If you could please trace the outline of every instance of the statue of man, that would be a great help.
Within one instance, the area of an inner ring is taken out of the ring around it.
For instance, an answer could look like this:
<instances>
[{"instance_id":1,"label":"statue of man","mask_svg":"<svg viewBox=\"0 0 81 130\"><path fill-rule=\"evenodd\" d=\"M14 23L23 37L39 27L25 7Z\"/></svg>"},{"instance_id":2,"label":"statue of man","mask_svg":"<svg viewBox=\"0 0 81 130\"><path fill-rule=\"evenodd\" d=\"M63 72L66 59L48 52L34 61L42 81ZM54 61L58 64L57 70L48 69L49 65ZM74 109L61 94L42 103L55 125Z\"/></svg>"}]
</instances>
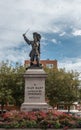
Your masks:
<instances>
[{"instance_id":1,"label":"statue of man","mask_svg":"<svg viewBox=\"0 0 81 130\"><path fill-rule=\"evenodd\" d=\"M40 43L41 35L36 32L33 33L33 39L35 40L31 41L24 35L26 34L23 34L24 39L27 43L27 44L32 46L32 50L31 50L29 55L30 57L30 66L32 66L35 59L37 64L35 65L39 66L41 64L39 63L40 57Z\"/></svg>"}]
</instances>

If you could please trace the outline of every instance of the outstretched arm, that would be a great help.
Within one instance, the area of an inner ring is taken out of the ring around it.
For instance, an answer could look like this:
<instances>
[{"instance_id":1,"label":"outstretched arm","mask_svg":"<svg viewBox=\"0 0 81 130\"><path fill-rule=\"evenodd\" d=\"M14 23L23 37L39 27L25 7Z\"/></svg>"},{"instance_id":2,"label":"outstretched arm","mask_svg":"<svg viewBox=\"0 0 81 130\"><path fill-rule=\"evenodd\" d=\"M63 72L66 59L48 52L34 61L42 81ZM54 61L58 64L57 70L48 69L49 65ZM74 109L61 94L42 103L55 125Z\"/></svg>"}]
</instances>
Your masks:
<instances>
[{"instance_id":1,"label":"outstretched arm","mask_svg":"<svg viewBox=\"0 0 81 130\"><path fill-rule=\"evenodd\" d=\"M24 33L23 35L24 39L30 46L31 42L25 35Z\"/></svg>"}]
</instances>

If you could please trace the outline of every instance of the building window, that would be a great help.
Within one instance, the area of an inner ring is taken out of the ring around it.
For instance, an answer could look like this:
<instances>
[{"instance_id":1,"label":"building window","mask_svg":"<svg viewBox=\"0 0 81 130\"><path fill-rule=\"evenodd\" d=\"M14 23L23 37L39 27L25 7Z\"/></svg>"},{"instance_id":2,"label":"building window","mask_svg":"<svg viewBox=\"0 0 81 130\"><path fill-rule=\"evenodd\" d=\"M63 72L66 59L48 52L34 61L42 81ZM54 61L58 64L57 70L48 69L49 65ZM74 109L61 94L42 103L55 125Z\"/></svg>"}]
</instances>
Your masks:
<instances>
[{"instance_id":1,"label":"building window","mask_svg":"<svg viewBox=\"0 0 81 130\"><path fill-rule=\"evenodd\" d=\"M46 64L46 67L51 68L55 67L54 66L54 64Z\"/></svg>"},{"instance_id":2,"label":"building window","mask_svg":"<svg viewBox=\"0 0 81 130\"><path fill-rule=\"evenodd\" d=\"M64 110L64 106L63 105L59 105L58 108L60 110Z\"/></svg>"}]
</instances>

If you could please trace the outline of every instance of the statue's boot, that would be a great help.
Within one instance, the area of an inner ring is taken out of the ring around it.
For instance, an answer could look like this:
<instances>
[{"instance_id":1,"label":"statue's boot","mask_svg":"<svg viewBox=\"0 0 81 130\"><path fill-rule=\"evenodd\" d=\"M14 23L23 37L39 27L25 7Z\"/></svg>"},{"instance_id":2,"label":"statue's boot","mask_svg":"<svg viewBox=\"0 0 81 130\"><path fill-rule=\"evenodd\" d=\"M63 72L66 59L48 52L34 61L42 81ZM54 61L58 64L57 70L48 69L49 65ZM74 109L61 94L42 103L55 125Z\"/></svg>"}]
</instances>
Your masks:
<instances>
[{"instance_id":1,"label":"statue's boot","mask_svg":"<svg viewBox=\"0 0 81 130\"><path fill-rule=\"evenodd\" d=\"M30 62L30 66L34 65L33 64L33 62Z\"/></svg>"}]
</instances>

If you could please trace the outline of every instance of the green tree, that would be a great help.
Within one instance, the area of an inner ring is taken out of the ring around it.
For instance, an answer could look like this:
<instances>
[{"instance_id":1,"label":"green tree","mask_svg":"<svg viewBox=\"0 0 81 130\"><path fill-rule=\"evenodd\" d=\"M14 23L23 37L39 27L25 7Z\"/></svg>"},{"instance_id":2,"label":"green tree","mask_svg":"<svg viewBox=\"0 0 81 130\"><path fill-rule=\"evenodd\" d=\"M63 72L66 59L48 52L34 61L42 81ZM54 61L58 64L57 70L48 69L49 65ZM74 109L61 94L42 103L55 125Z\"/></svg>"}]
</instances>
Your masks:
<instances>
[{"instance_id":1,"label":"green tree","mask_svg":"<svg viewBox=\"0 0 81 130\"><path fill-rule=\"evenodd\" d=\"M9 87L10 80L9 82L10 74L9 73L11 72L11 68L12 67L8 66L8 62L4 63L3 61L2 64L0 68L0 99L1 109L3 113L4 105L8 102L13 101L12 92L12 91Z\"/></svg>"},{"instance_id":2,"label":"green tree","mask_svg":"<svg viewBox=\"0 0 81 130\"><path fill-rule=\"evenodd\" d=\"M17 62L15 67L13 67L11 66L8 61L7 62L3 62L1 63L0 72L0 98L1 108L4 109L4 104L8 103L6 102L11 102L11 103L16 105L19 106L20 106L20 105L23 101L24 93L23 95L24 91L24 78L23 80L24 67L22 66L18 63Z\"/></svg>"},{"instance_id":3,"label":"green tree","mask_svg":"<svg viewBox=\"0 0 81 130\"><path fill-rule=\"evenodd\" d=\"M78 75L72 71L73 72L67 72L63 69L57 70L59 69L47 69L46 71L48 74L48 76L46 80L46 95L48 98L49 102L52 107L57 106L55 105L62 103L63 101L63 103L68 105L68 112L70 109L70 105L75 101L77 101L78 97L78 93L79 95L78 90L79 82L78 78L76 78Z\"/></svg>"},{"instance_id":4,"label":"green tree","mask_svg":"<svg viewBox=\"0 0 81 130\"><path fill-rule=\"evenodd\" d=\"M16 65L14 69L13 70L14 74L13 72L13 78L12 76L13 81L12 85L13 83L12 90L12 95L14 99L15 102L14 102L16 106L20 107L21 103L23 102L24 94L24 80L23 76L25 69L25 68L18 63L16 63Z\"/></svg>"}]
</instances>

